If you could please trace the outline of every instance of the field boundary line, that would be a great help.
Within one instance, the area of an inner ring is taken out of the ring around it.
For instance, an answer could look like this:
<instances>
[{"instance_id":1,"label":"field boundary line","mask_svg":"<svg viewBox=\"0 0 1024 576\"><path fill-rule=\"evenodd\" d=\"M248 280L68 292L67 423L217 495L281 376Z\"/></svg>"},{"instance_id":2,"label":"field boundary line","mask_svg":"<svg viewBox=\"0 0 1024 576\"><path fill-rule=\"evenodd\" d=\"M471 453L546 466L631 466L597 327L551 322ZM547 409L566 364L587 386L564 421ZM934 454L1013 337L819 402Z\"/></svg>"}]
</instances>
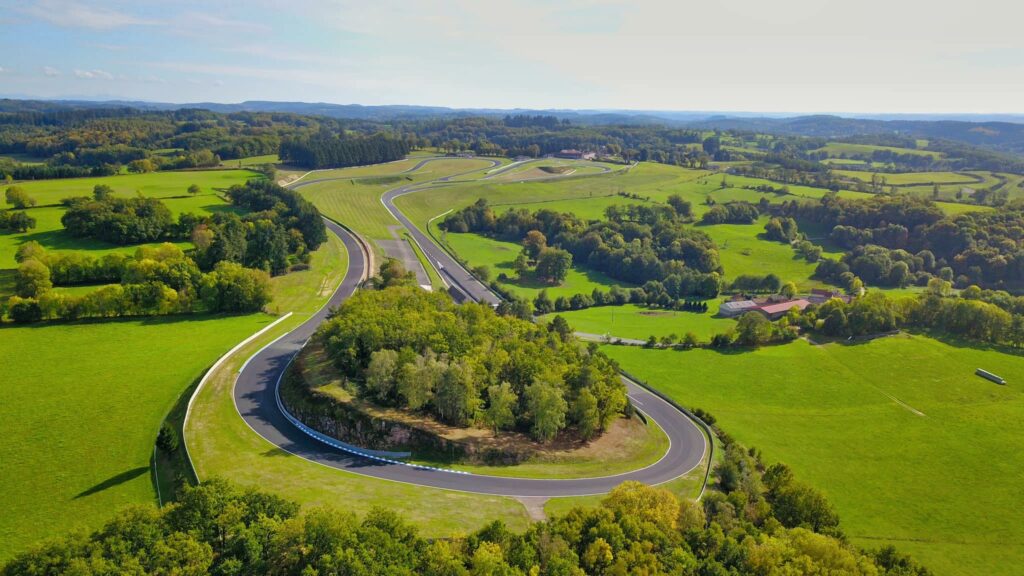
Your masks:
<instances>
[{"instance_id":1,"label":"field boundary line","mask_svg":"<svg viewBox=\"0 0 1024 576\"><path fill-rule=\"evenodd\" d=\"M193 392L187 405L185 415L182 422L182 444L185 450L186 458L192 471L193 477L198 481L198 474L195 468L188 446L187 433L186 435L187 425L195 400L212 374L230 357L251 342L293 315L293 312L288 312L271 323L248 337L220 357L205 373Z\"/></svg>"}]
</instances>

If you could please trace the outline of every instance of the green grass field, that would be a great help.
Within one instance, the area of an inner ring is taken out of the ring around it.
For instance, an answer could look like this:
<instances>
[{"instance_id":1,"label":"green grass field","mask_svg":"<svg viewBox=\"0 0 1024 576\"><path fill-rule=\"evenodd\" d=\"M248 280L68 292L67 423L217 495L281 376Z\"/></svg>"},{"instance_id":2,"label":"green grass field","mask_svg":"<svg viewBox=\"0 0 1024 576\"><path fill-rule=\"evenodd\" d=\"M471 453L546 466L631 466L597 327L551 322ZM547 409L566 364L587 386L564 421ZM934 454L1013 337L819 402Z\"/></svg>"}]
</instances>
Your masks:
<instances>
[{"instance_id":1,"label":"green grass field","mask_svg":"<svg viewBox=\"0 0 1024 576\"><path fill-rule=\"evenodd\" d=\"M0 460L3 470L0 483L4 513L0 515L0 562L39 539L77 528L94 529L124 505L157 503L150 473L150 459L159 425L182 391L225 351L272 320L267 314L229 317L177 317L0 328L0 347L6 355L0 381L6 397L0 404Z\"/></svg>"},{"instance_id":2,"label":"green grass field","mask_svg":"<svg viewBox=\"0 0 1024 576\"><path fill-rule=\"evenodd\" d=\"M258 173L247 170L197 170L189 171L156 172L144 174L130 174L105 177L29 181L17 183L22 188L41 205L58 204L63 198L78 196L91 196L93 188L98 184L104 184L112 187L116 195L126 197L133 196L138 192L147 197L164 198L187 195L188 186L198 184L204 193L209 193L215 190L226 189L235 184L243 184L251 178L258 177Z\"/></svg>"},{"instance_id":3,"label":"green grass field","mask_svg":"<svg viewBox=\"0 0 1024 576\"><path fill-rule=\"evenodd\" d=\"M816 152L825 152L832 156L869 156L876 151L887 151L899 154L911 154L919 156L929 156L933 158L941 158L942 154L937 152L919 149L901 148L884 146L835 142L830 142L825 146L813 151Z\"/></svg>"},{"instance_id":4,"label":"green grass field","mask_svg":"<svg viewBox=\"0 0 1024 576\"><path fill-rule=\"evenodd\" d=\"M221 163L221 167L238 168L279 163L279 158L277 154L269 154L267 155L254 156L236 159L224 160Z\"/></svg>"},{"instance_id":5,"label":"green grass field","mask_svg":"<svg viewBox=\"0 0 1024 576\"><path fill-rule=\"evenodd\" d=\"M365 237L371 239L392 239L387 227L399 224L387 211L380 201L380 196L386 191L400 186L465 172L479 168L481 173L488 164L483 160L446 159L428 163L421 169L403 176L395 182L391 179L360 181L360 178L395 174L415 166L418 160L409 159L399 162L368 167L355 168L319 173L305 177L311 180L322 178L352 178L314 184L301 188L300 192L320 209L323 214L346 224Z\"/></svg>"},{"instance_id":6,"label":"green grass field","mask_svg":"<svg viewBox=\"0 0 1024 576\"><path fill-rule=\"evenodd\" d=\"M620 306L603 306L574 311L559 312L541 317L547 321L557 314L563 316L575 330L591 334L633 339L644 340L653 335L660 337L675 334L681 337L688 332L693 332L702 340L708 340L713 335L735 327L736 320L716 317L721 300L708 300L709 310L705 313L651 309L631 304Z\"/></svg>"},{"instance_id":7,"label":"green grass field","mask_svg":"<svg viewBox=\"0 0 1024 576\"><path fill-rule=\"evenodd\" d=\"M119 246L92 239L74 237L64 231L60 219L64 211L62 207L50 205L59 203L61 199L74 196L91 196L93 187L99 184L110 185L118 196L128 197L140 193L148 197L160 198L175 216L185 212L208 214L220 211L235 211L218 192L236 184L242 184L259 174L244 170L210 170L212 171L167 172L94 178L47 180L19 183L40 205L27 211L37 222L37 227L24 233L0 233L0 268L15 268L14 255L20 245L28 241L37 241L47 249L60 251L81 250L100 255L111 252L133 253L139 246ZM194 196L187 194L187 188L193 183L198 184L203 191ZM177 242L181 247L190 247L189 242Z\"/></svg>"},{"instance_id":8,"label":"green grass field","mask_svg":"<svg viewBox=\"0 0 1024 576\"><path fill-rule=\"evenodd\" d=\"M967 174L952 172L918 172L890 173L878 172L878 176L885 179L886 186L896 185L894 186L944 184L962 184L967 185L978 182L978 179ZM846 178L870 183L874 172L868 171L840 170L833 170L833 174Z\"/></svg>"},{"instance_id":9,"label":"green grass field","mask_svg":"<svg viewBox=\"0 0 1024 576\"><path fill-rule=\"evenodd\" d=\"M957 342L945 343L922 336L896 336L862 344L813 346L804 341L747 352L688 351L682 352L611 346L602 348L626 368L687 406L703 408L715 416L720 426L744 444L762 449L766 461L782 461L792 466L797 476L821 488L837 507L845 531L855 544L872 549L888 543L914 555L940 575L1017 574L1024 563L1024 523L1020 522L1019 505L1024 478L1024 438L1018 429L1024 418L1024 364L1019 355ZM1007 386L999 386L973 375L979 366L1007 378Z\"/></svg>"},{"instance_id":10,"label":"green grass field","mask_svg":"<svg viewBox=\"0 0 1024 576\"><path fill-rule=\"evenodd\" d=\"M496 279L500 273L505 273L511 280L498 282L514 293L533 300L544 288L552 299L561 296L570 296L580 293L590 294L595 288L606 290L615 285L630 288L630 284L616 281L597 271L574 266L560 285L552 286L538 280L531 275L523 279L518 279L513 269L513 262L521 250L521 246L514 243L497 240L474 234L458 234L454 233L438 236L445 239L451 250L474 266L487 265L491 270L491 276Z\"/></svg>"}]
</instances>

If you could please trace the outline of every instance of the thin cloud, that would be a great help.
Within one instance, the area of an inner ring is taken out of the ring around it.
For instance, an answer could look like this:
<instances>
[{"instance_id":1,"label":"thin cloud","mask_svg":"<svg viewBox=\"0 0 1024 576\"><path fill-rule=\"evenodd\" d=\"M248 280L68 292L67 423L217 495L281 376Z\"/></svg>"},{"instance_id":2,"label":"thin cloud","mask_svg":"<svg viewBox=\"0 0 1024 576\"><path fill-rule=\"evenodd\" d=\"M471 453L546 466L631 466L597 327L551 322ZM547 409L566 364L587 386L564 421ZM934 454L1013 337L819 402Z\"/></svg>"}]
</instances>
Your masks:
<instances>
[{"instance_id":1,"label":"thin cloud","mask_svg":"<svg viewBox=\"0 0 1024 576\"><path fill-rule=\"evenodd\" d=\"M159 21L136 16L110 8L99 6L90 6L71 0L38 0L21 9L24 14L50 23L58 26L70 28L84 28L98 30L107 30L127 26L159 24Z\"/></svg>"},{"instance_id":2,"label":"thin cloud","mask_svg":"<svg viewBox=\"0 0 1024 576\"><path fill-rule=\"evenodd\" d=\"M42 71L45 76L52 77L60 76L61 72L57 69L49 66L43 66Z\"/></svg>"},{"instance_id":3,"label":"thin cloud","mask_svg":"<svg viewBox=\"0 0 1024 576\"><path fill-rule=\"evenodd\" d=\"M75 69L74 74L77 78L90 79L113 80L114 76L108 72L101 70L83 70Z\"/></svg>"}]
</instances>

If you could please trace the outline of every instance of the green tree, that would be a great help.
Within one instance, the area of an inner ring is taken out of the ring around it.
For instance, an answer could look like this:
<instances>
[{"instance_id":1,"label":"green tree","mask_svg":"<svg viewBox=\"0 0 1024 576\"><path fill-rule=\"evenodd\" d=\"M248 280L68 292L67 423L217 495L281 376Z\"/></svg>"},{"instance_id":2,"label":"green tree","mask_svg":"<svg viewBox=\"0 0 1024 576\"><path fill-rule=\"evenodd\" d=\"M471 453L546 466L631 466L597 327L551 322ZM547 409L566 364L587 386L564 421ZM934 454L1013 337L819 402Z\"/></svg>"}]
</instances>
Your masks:
<instances>
[{"instance_id":1,"label":"green tree","mask_svg":"<svg viewBox=\"0 0 1024 576\"><path fill-rule=\"evenodd\" d=\"M568 408L561 389L557 385L541 380L537 380L525 389L525 393L528 409L531 415L531 433L535 439L546 442L554 438L561 429L565 427L565 421Z\"/></svg>"},{"instance_id":2,"label":"green tree","mask_svg":"<svg viewBox=\"0 0 1024 576\"><path fill-rule=\"evenodd\" d=\"M436 390L434 401L440 417L443 421L457 425L465 425L471 421L479 405L479 399L475 385L473 371L470 365L464 359L456 362L451 363L445 372Z\"/></svg>"},{"instance_id":3,"label":"green tree","mask_svg":"<svg viewBox=\"0 0 1024 576\"><path fill-rule=\"evenodd\" d=\"M518 277L522 278L529 271L529 267L528 260L525 254L521 253L516 256L516 257L513 263L513 268L516 273Z\"/></svg>"},{"instance_id":4,"label":"green tree","mask_svg":"<svg viewBox=\"0 0 1024 576\"><path fill-rule=\"evenodd\" d=\"M529 258L534 260L538 259L543 250L547 249L547 240L544 234L537 230L530 230L523 240L523 251Z\"/></svg>"},{"instance_id":5,"label":"green tree","mask_svg":"<svg viewBox=\"0 0 1024 576\"><path fill-rule=\"evenodd\" d=\"M427 355L417 355L414 361L402 365L397 376L398 393L405 399L406 406L412 410L418 410L427 404L431 399L447 367L446 363L439 359L429 350Z\"/></svg>"},{"instance_id":6,"label":"green tree","mask_svg":"<svg viewBox=\"0 0 1024 576\"><path fill-rule=\"evenodd\" d=\"M547 282L555 284L561 283L566 277L572 265L572 255L567 251L560 249L550 248L546 248L539 255L536 268L536 272L539 277Z\"/></svg>"},{"instance_id":7,"label":"green tree","mask_svg":"<svg viewBox=\"0 0 1024 576\"><path fill-rule=\"evenodd\" d=\"M573 404L572 417L577 426L581 436L585 439L591 439L601 430L601 415L598 404L597 399L589 389L584 388L579 393Z\"/></svg>"},{"instance_id":8,"label":"green tree","mask_svg":"<svg viewBox=\"0 0 1024 576\"><path fill-rule=\"evenodd\" d=\"M365 386L369 394L381 402L387 404L392 403L396 386L396 374L399 367L399 353L393 350L383 349L372 352L369 363L365 372Z\"/></svg>"},{"instance_id":9,"label":"green tree","mask_svg":"<svg viewBox=\"0 0 1024 576\"><path fill-rule=\"evenodd\" d=\"M542 315L550 313L554 311L554 305L549 297L546 289L542 289L534 300L534 309L538 315Z\"/></svg>"},{"instance_id":10,"label":"green tree","mask_svg":"<svg viewBox=\"0 0 1024 576\"><path fill-rule=\"evenodd\" d=\"M97 184L93 190L93 197L96 201L103 202L113 197L115 191L109 185L103 184Z\"/></svg>"},{"instance_id":11,"label":"green tree","mask_svg":"<svg viewBox=\"0 0 1024 576\"><path fill-rule=\"evenodd\" d=\"M187 190L190 195L195 196L201 193L201 187L194 183L189 186Z\"/></svg>"},{"instance_id":12,"label":"green tree","mask_svg":"<svg viewBox=\"0 0 1024 576\"><path fill-rule=\"evenodd\" d=\"M35 298L47 292L52 288L51 273L48 267L37 260L33 259L29 259L21 263L18 268L15 280L15 293L19 296L26 298Z\"/></svg>"},{"instance_id":13,"label":"green tree","mask_svg":"<svg viewBox=\"0 0 1024 576\"><path fill-rule=\"evenodd\" d=\"M6 203L17 209L23 209L35 206L36 202L34 198L31 198L25 190L18 186L11 186L6 189L5 194Z\"/></svg>"},{"instance_id":14,"label":"green tree","mask_svg":"<svg viewBox=\"0 0 1024 576\"><path fill-rule=\"evenodd\" d=\"M767 343L771 341L774 328L771 322L762 314L758 312L747 312L741 316L737 323L736 330L737 342L742 345L749 346L759 346Z\"/></svg>"},{"instance_id":15,"label":"green tree","mask_svg":"<svg viewBox=\"0 0 1024 576\"><path fill-rule=\"evenodd\" d=\"M797 288L794 282L787 282L782 286L779 293L787 298L793 298L797 293Z\"/></svg>"},{"instance_id":16,"label":"green tree","mask_svg":"<svg viewBox=\"0 0 1024 576\"><path fill-rule=\"evenodd\" d=\"M484 420L496 433L500 430L507 429L515 424L515 418L514 409L518 401L518 397L508 382L504 382L499 385L493 385L487 388L488 405L484 412Z\"/></svg>"}]
</instances>

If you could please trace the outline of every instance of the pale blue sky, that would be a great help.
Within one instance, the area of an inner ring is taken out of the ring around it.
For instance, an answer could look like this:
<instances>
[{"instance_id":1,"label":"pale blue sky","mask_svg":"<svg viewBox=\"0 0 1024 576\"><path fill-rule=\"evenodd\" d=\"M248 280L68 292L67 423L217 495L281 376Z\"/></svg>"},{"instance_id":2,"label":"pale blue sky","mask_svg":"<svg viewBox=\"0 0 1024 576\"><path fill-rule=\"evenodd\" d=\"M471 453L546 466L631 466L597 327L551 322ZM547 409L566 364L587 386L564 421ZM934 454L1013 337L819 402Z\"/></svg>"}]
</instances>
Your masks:
<instances>
[{"instance_id":1,"label":"pale blue sky","mask_svg":"<svg viewBox=\"0 0 1024 576\"><path fill-rule=\"evenodd\" d=\"M594 108L806 112L1024 112L1024 9L1019 2L980 0L969 2L884 0L834 1L753 0L652 2L640 0L436 1L338 0L238 1L0 0L0 95L52 98L121 98L173 102L265 100L321 101L337 103L438 105L462 107Z\"/></svg>"}]
</instances>

